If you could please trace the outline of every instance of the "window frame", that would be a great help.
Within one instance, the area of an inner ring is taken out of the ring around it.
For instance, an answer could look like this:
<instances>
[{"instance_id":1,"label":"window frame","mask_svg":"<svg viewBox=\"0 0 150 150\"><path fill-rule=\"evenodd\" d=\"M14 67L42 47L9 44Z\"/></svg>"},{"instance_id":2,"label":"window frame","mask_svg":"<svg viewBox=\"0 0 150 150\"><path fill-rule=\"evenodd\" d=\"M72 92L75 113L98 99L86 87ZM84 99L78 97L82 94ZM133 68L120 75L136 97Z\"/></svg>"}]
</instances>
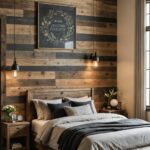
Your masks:
<instances>
[{"instance_id":1,"label":"window frame","mask_svg":"<svg viewBox=\"0 0 150 150\"><path fill-rule=\"evenodd\" d=\"M144 97L146 108L146 110L150 110L150 5L150 0L147 0L145 6L145 10L144 14L145 20L144 18L145 22L145 35L144 37L145 41L144 46L145 44L144 49ZM148 6L149 8L147 8L147 6L148 4L149 6ZM148 23L147 21L148 19Z\"/></svg>"}]
</instances>

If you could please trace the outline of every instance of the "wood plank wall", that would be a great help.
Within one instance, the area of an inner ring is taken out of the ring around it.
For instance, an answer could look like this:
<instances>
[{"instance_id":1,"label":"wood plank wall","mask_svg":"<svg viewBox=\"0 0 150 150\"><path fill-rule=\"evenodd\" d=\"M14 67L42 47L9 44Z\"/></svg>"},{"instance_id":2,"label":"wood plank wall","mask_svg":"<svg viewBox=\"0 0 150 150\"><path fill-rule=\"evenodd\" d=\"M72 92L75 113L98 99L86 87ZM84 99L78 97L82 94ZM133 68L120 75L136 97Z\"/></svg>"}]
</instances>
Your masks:
<instances>
[{"instance_id":1,"label":"wood plank wall","mask_svg":"<svg viewBox=\"0 0 150 150\"><path fill-rule=\"evenodd\" d=\"M16 45L15 43L17 61L21 70L16 78L13 78L11 71L6 71L6 98L3 104L14 104L17 108L18 112L24 115L25 113L26 90L36 88L43 88L47 87L54 88L56 87L63 88L93 87L95 92L95 103L97 108L100 109L100 104L104 99L103 93L105 89L112 87L116 87L116 71L117 67L116 64L117 60L116 53L117 52L116 47L117 38L116 34L117 22L117 0L62 0L39 0L39 2L44 2L58 4L72 5L76 7L76 49L71 50L67 49L51 49L45 50L36 48L37 42L37 0L16 0L16 14L15 18L16 22ZM13 49L14 45L13 41L14 31L14 27L13 0L0 0L0 15L5 15L7 20L6 31L7 44L6 59L6 65L8 70L13 62ZM91 61L85 59L85 56L95 51L100 57L99 67L94 67Z\"/></svg>"}]
</instances>

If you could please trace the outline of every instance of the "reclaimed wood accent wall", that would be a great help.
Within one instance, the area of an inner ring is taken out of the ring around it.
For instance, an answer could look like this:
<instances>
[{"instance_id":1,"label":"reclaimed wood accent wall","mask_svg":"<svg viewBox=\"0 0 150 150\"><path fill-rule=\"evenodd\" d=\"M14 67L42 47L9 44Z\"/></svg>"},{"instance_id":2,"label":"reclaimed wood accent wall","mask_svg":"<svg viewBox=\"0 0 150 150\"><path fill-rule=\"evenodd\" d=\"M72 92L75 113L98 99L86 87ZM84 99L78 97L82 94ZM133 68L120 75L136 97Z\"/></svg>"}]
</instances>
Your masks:
<instances>
[{"instance_id":1,"label":"reclaimed wood accent wall","mask_svg":"<svg viewBox=\"0 0 150 150\"><path fill-rule=\"evenodd\" d=\"M48 87L53 88L81 88L87 87L94 88L95 96L95 103L97 108L100 109L100 104L104 99L103 93L106 88L115 87L117 86L116 80L117 60L116 53L117 31L116 33L117 25L117 0L81 0L83 1L75 0L39 0L39 2L44 2L61 5L71 5L76 7L76 49L37 49L36 45L37 45L37 0L16 0L15 31L16 43L15 43L17 63L19 64L20 70L16 78L12 77L12 71L6 71L6 99L4 100L4 104L14 104L17 108L18 112L24 115L25 111L26 91L29 89L41 88L43 89ZM5 15L7 23L6 28L7 49L6 52L6 68L9 69L13 62L14 34L14 11L13 0L0 0L0 15ZM94 67L91 61L84 57L94 52L95 50L100 57L100 61L98 67Z\"/></svg>"}]
</instances>

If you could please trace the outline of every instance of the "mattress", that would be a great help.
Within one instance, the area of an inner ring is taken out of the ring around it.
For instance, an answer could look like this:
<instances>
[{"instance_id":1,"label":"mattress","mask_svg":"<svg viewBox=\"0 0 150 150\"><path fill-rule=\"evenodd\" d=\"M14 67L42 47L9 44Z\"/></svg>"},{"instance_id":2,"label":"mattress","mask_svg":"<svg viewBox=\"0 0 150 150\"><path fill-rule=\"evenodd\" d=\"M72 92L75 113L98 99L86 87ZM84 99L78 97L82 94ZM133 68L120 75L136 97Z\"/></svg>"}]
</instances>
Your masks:
<instances>
[{"instance_id":1,"label":"mattress","mask_svg":"<svg viewBox=\"0 0 150 150\"><path fill-rule=\"evenodd\" d=\"M47 120L43 120L35 119L33 120L32 121L32 130L34 133L39 134L44 125L49 121Z\"/></svg>"}]
</instances>

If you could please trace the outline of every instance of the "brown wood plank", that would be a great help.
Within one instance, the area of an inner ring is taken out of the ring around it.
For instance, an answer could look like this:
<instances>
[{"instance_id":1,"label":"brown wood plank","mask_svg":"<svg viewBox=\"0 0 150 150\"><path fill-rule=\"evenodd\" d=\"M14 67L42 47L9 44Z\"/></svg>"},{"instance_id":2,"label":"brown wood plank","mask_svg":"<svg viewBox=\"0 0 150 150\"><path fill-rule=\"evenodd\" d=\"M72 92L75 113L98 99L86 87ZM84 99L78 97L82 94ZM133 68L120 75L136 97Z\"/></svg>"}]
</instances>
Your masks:
<instances>
[{"instance_id":1,"label":"brown wood plank","mask_svg":"<svg viewBox=\"0 0 150 150\"><path fill-rule=\"evenodd\" d=\"M15 43L18 44L34 44L35 43L35 39L36 37L35 36L27 35L15 35ZM7 44L14 44L14 35L7 35Z\"/></svg>"},{"instance_id":2,"label":"brown wood plank","mask_svg":"<svg viewBox=\"0 0 150 150\"><path fill-rule=\"evenodd\" d=\"M104 79L106 80L100 79L56 79L56 86L59 87L63 88L65 87L69 88L70 86L70 88L72 87L76 88L74 87L85 87L83 88L90 87L102 87L115 86L116 84L116 79Z\"/></svg>"},{"instance_id":3,"label":"brown wood plank","mask_svg":"<svg viewBox=\"0 0 150 150\"><path fill-rule=\"evenodd\" d=\"M14 16L14 9L2 8L0 10L0 15ZM15 16L22 17L23 17L23 10L21 9L16 9L15 12Z\"/></svg>"},{"instance_id":4,"label":"brown wood plank","mask_svg":"<svg viewBox=\"0 0 150 150\"><path fill-rule=\"evenodd\" d=\"M81 71L83 72L79 71L81 72L56 72L56 79L116 79L116 72L107 72L91 71Z\"/></svg>"},{"instance_id":5,"label":"brown wood plank","mask_svg":"<svg viewBox=\"0 0 150 150\"><path fill-rule=\"evenodd\" d=\"M17 35L21 35L19 34L24 35L35 35L36 33L36 27L33 25L22 25L16 24L15 27L15 34ZM14 34L14 25L12 24L7 24L6 28L7 34L10 34L8 35Z\"/></svg>"},{"instance_id":6,"label":"brown wood plank","mask_svg":"<svg viewBox=\"0 0 150 150\"><path fill-rule=\"evenodd\" d=\"M56 57L56 53L51 53L53 52L49 51L44 52L40 50L37 51L37 50L33 51L16 51L16 57L20 59L25 59L23 58L30 59L36 59L40 58L41 59L55 59ZM7 59L12 59L13 57L13 51L7 51L6 53Z\"/></svg>"},{"instance_id":7,"label":"brown wood plank","mask_svg":"<svg viewBox=\"0 0 150 150\"><path fill-rule=\"evenodd\" d=\"M77 49L81 49L79 48L86 49L94 49L92 48L101 49L110 49L108 50L112 49L116 49L117 46L115 42L114 43L112 42L95 42L95 45L93 41L77 41L76 44Z\"/></svg>"},{"instance_id":8,"label":"brown wood plank","mask_svg":"<svg viewBox=\"0 0 150 150\"><path fill-rule=\"evenodd\" d=\"M50 86L54 87L55 85L55 80L53 79L20 79L16 80L15 77L12 81L12 79L7 79L6 84L7 87L13 87L22 86L27 87L30 86L28 87L33 86Z\"/></svg>"},{"instance_id":9,"label":"brown wood plank","mask_svg":"<svg viewBox=\"0 0 150 150\"><path fill-rule=\"evenodd\" d=\"M68 59L68 61L65 60L67 59L28 59L28 61L25 60L27 59L17 59L18 64L21 66L93 66L93 62L91 60L81 59ZM111 65L116 63L109 63L112 61L107 61L109 62L101 62L100 61L99 66L103 66L107 67L108 66L113 66ZM7 59L6 61L6 65L9 66L13 63L12 61L14 60L10 59ZM68 63L69 61L69 65Z\"/></svg>"}]
</instances>

